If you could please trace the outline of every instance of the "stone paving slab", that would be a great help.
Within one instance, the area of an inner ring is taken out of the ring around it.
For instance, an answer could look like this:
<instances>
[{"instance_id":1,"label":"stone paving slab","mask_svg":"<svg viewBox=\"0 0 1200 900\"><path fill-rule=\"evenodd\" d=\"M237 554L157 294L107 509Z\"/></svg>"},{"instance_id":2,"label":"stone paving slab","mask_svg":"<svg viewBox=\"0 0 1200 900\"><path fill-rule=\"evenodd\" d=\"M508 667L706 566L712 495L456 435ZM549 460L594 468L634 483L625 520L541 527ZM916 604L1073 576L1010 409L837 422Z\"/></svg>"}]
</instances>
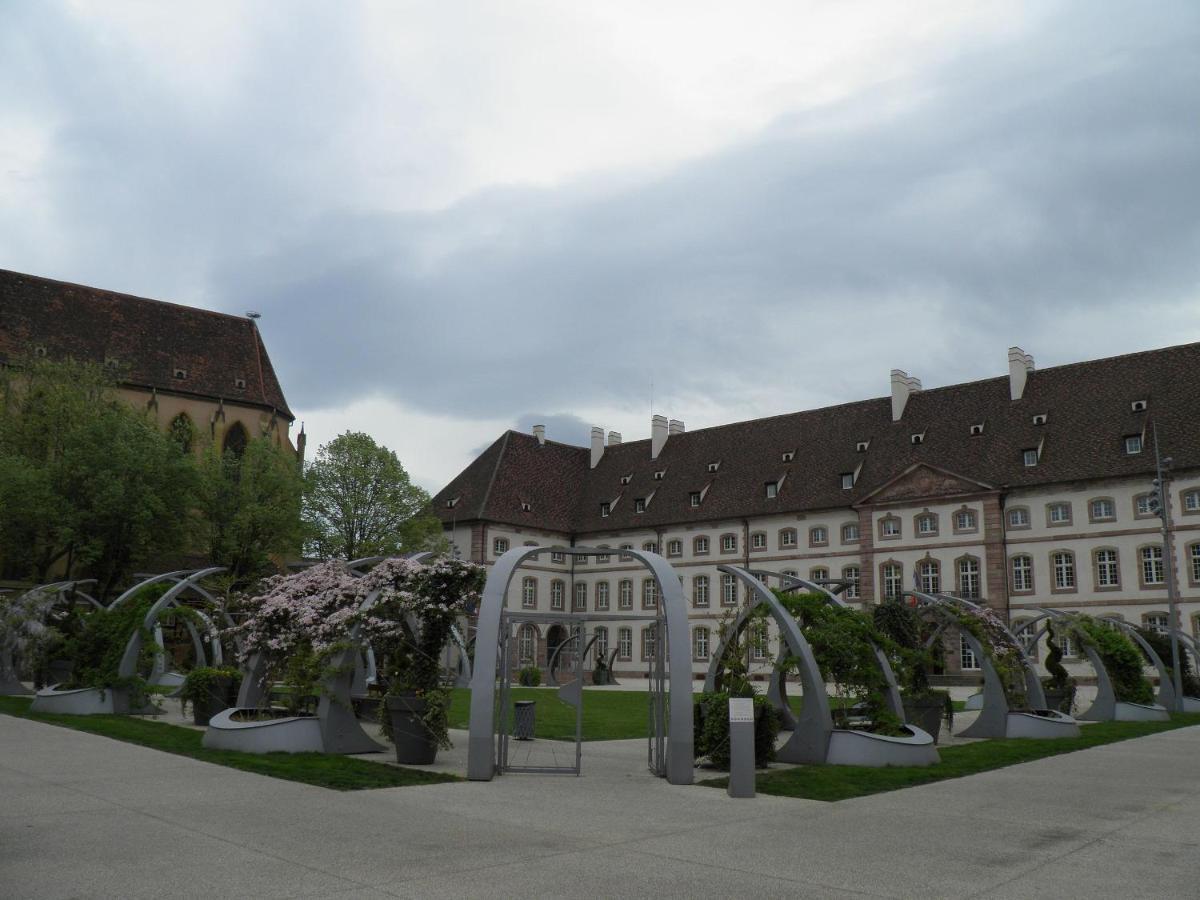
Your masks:
<instances>
[{"instance_id":1,"label":"stone paving slab","mask_svg":"<svg viewBox=\"0 0 1200 900\"><path fill-rule=\"evenodd\" d=\"M1198 896L1194 864L1200 832L1200 728L1184 729L926 786L833 804L768 797L736 802L717 789L671 786L645 772L645 741L593 742L584 747L584 777L508 775L487 784L461 783L343 793L233 770L36 722L0 716L0 897L520 897L524 896L1075 897Z\"/></svg>"}]
</instances>

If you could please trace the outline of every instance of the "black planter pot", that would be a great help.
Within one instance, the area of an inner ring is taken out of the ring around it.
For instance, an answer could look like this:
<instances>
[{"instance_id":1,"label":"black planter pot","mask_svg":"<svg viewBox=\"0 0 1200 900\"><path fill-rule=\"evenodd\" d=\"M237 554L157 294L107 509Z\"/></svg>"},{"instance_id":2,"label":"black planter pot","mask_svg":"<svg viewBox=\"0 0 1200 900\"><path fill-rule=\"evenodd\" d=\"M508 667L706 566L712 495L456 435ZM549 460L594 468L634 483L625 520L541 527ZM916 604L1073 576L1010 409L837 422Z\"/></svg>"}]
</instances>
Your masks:
<instances>
[{"instance_id":1,"label":"black planter pot","mask_svg":"<svg viewBox=\"0 0 1200 900\"><path fill-rule=\"evenodd\" d=\"M393 695L385 697L385 704L391 723L392 736L396 751L397 762L403 764L428 765L435 761L438 747L435 737L429 732L421 718L425 714L427 705L425 700L414 695Z\"/></svg>"},{"instance_id":2,"label":"black planter pot","mask_svg":"<svg viewBox=\"0 0 1200 900\"><path fill-rule=\"evenodd\" d=\"M236 704L236 695L233 679L225 676L212 678L207 692L204 697L193 703L193 723L198 726L208 726L212 717Z\"/></svg>"},{"instance_id":3,"label":"black planter pot","mask_svg":"<svg viewBox=\"0 0 1200 900\"><path fill-rule=\"evenodd\" d=\"M599 686L607 685L610 684L610 677L607 670L595 670L593 673L593 684Z\"/></svg>"},{"instance_id":4,"label":"black planter pot","mask_svg":"<svg viewBox=\"0 0 1200 900\"><path fill-rule=\"evenodd\" d=\"M60 660L49 661L47 668L47 677L49 685L66 683L70 682L73 674L74 664L73 660Z\"/></svg>"},{"instance_id":5,"label":"black planter pot","mask_svg":"<svg viewBox=\"0 0 1200 900\"><path fill-rule=\"evenodd\" d=\"M1069 714L1074 701L1075 691L1074 685L1065 689L1060 690L1056 689L1044 688L1044 692L1047 708Z\"/></svg>"},{"instance_id":6,"label":"black planter pot","mask_svg":"<svg viewBox=\"0 0 1200 900\"><path fill-rule=\"evenodd\" d=\"M365 721L374 722L380 722L380 709L382 704L381 697L369 695L353 697L352 704L357 718Z\"/></svg>"},{"instance_id":7,"label":"black planter pot","mask_svg":"<svg viewBox=\"0 0 1200 900\"><path fill-rule=\"evenodd\" d=\"M910 723L929 733L933 737L934 743L938 743L940 730L945 711L944 700L940 698L929 700L904 700L903 705L906 720Z\"/></svg>"}]
</instances>

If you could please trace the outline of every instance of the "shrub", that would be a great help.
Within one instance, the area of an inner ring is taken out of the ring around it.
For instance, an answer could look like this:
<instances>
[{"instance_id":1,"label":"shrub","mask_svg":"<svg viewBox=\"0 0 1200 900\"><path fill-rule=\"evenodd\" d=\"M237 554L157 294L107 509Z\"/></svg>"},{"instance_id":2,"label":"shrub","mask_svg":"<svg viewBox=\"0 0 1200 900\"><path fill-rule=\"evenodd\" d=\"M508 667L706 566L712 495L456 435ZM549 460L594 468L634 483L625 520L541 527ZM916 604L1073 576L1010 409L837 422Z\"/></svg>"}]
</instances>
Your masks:
<instances>
[{"instance_id":1,"label":"shrub","mask_svg":"<svg viewBox=\"0 0 1200 900\"><path fill-rule=\"evenodd\" d=\"M179 692L181 703L181 710L186 716L186 707L189 702L194 704L207 702L210 694L214 692L216 679L221 678L228 678L232 680L235 693L240 685L241 674L238 669L231 667L197 667L188 673Z\"/></svg>"},{"instance_id":2,"label":"shrub","mask_svg":"<svg viewBox=\"0 0 1200 900\"><path fill-rule=\"evenodd\" d=\"M1142 653L1132 640L1112 626L1087 616L1076 616L1075 621L1077 632L1085 643L1096 650L1111 680L1117 701L1144 704L1152 704L1154 699L1152 686L1144 674Z\"/></svg>"},{"instance_id":3,"label":"shrub","mask_svg":"<svg viewBox=\"0 0 1200 900\"><path fill-rule=\"evenodd\" d=\"M1170 674L1174 673L1171 638L1169 634L1145 627L1138 629L1138 633L1146 640L1164 663ZM1180 641L1179 652L1181 675L1181 682L1184 696L1191 697L1200 697L1200 680L1196 677L1187 648Z\"/></svg>"},{"instance_id":4,"label":"shrub","mask_svg":"<svg viewBox=\"0 0 1200 900\"><path fill-rule=\"evenodd\" d=\"M541 681L541 670L536 666L531 665L520 669L518 675L518 682L521 686L532 687L536 687L540 685Z\"/></svg>"},{"instance_id":5,"label":"shrub","mask_svg":"<svg viewBox=\"0 0 1200 900\"><path fill-rule=\"evenodd\" d=\"M694 705L695 723L695 752L697 757L707 757L714 766L727 771L730 763L728 706L731 695L728 691L703 694ZM755 765L763 768L775 759L775 746L782 723L782 718L765 697L756 694L753 698L755 707Z\"/></svg>"}]
</instances>

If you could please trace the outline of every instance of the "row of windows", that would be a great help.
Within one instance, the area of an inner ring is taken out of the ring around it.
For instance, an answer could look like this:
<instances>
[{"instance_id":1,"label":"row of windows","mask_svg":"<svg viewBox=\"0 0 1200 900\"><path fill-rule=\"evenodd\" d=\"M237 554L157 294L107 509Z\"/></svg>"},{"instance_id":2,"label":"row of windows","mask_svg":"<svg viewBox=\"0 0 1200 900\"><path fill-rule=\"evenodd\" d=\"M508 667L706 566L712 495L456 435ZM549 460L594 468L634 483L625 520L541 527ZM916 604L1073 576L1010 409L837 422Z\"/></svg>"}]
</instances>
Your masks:
<instances>
[{"instance_id":1,"label":"row of windows","mask_svg":"<svg viewBox=\"0 0 1200 900\"><path fill-rule=\"evenodd\" d=\"M794 528L779 529L776 537L778 550L795 549L798 545L798 531ZM812 526L808 532L809 547L829 546L829 534L826 526ZM718 538L719 553L738 553L738 536L734 533L725 533ZM699 535L692 538L692 554L700 556L711 554L712 542L709 536ZM843 524L840 531L842 543L856 543L860 540L857 521ZM768 534L759 530L750 535L750 549L755 550L768 550ZM683 555L684 543L681 539L673 539L666 542L666 556L679 557ZM510 549L510 541L503 537L495 537L493 541L493 555L498 557ZM619 561L631 561L633 556L619 551L635 549L632 544L623 544L616 548ZM647 541L642 544L642 551L659 553L658 542ZM562 552L551 552L551 563L565 563L566 554ZM611 555L603 552L595 557L597 563L604 564L611 562ZM588 557L576 557L576 565L586 565ZM535 542L527 542L526 546L536 546ZM605 545L601 545L599 549L612 549Z\"/></svg>"},{"instance_id":2,"label":"row of windows","mask_svg":"<svg viewBox=\"0 0 1200 900\"><path fill-rule=\"evenodd\" d=\"M1113 590L1122 587L1122 575L1118 550L1114 548L1100 548L1092 551L1092 567L1093 587L1097 590ZM1165 586L1166 576L1162 545L1146 545L1136 551L1138 581L1141 587ZM1076 553L1066 550L1053 551L1049 556L1052 590L1058 592L1077 591L1078 583ZM1031 593L1035 591L1033 560L1029 554L1019 554L1010 559L1010 586L1013 593ZM1191 582L1200 584L1200 543L1187 547L1187 564Z\"/></svg>"},{"instance_id":3,"label":"row of windows","mask_svg":"<svg viewBox=\"0 0 1200 900\"><path fill-rule=\"evenodd\" d=\"M981 595L981 570L979 558L967 556L956 560L952 571L954 582L951 592L966 599L978 599ZM896 561L886 561L880 565L880 581L882 596L889 599L901 598L906 589L903 565ZM917 562L916 569L919 590L926 593L941 593L943 589L943 574L941 561L928 558Z\"/></svg>"},{"instance_id":4,"label":"row of windows","mask_svg":"<svg viewBox=\"0 0 1200 900\"><path fill-rule=\"evenodd\" d=\"M518 632L518 653L521 665L535 664L537 656L538 635L535 626L523 625ZM692 655L695 660L708 660L712 646L712 631L706 626L698 626L692 629ZM657 626L649 625L641 629L640 636L641 660L653 660L657 650ZM633 658L633 627L617 628L617 659L627 661ZM593 630L594 641L593 650L596 659L607 659L610 649L610 633L607 627L601 626ZM762 639L752 643L752 656L757 659L766 659L765 629L756 635Z\"/></svg>"},{"instance_id":5,"label":"row of windows","mask_svg":"<svg viewBox=\"0 0 1200 900\"><path fill-rule=\"evenodd\" d=\"M940 516L927 510L913 516L913 532L920 537L938 536L940 532ZM959 509L952 514L953 533L959 534L978 532L978 522L976 513L969 509ZM878 525L880 539L900 539L903 535L901 518L892 513L880 519Z\"/></svg>"},{"instance_id":6,"label":"row of windows","mask_svg":"<svg viewBox=\"0 0 1200 900\"><path fill-rule=\"evenodd\" d=\"M1086 506L1090 522L1115 522L1118 517L1116 501L1111 497L1099 497L1088 500ZM1069 501L1057 501L1045 505L1045 519L1048 526L1072 525L1074 520L1073 504ZM1012 529L1031 527L1032 519L1030 508L1023 506L1010 507L1007 514L1008 527ZM1152 508L1150 493L1142 493L1133 498L1133 518L1148 518L1157 515ZM1181 493L1181 505L1184 513L1200 513L1200 490L1189 490Z\"/></svg>"}]
</instances>

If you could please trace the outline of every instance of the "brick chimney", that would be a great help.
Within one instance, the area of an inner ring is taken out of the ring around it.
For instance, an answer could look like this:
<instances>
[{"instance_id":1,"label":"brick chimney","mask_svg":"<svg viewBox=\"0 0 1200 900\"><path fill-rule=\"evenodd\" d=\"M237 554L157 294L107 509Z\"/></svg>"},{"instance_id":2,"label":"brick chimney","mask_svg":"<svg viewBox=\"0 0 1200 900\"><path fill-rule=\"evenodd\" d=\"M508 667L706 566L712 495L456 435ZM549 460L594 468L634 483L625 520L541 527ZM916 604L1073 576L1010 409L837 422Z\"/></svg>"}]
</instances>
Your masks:
<instances>
[{"instance_id":1,"label":"brick chimney","mask_svg":"<svg viewBox=\"0 0 1200 900\"><path fill-rule=\"evenodd\" d=\"M532 433L537 438L539 445L544 445L546 440L545 435L545 426L540 424L532 426Z\"/></svg>"},{"instance_id":2,"label":"brick chimney","mask_svg":"<svg viewBox=\"0 0 1200 900\"><path fill-rule=\"evenodd\" d=\"M891 400L892 418L893 422L900 421L909 398L912 394L923 390L920 379L910 376L903 370L894 369L891 372Z\"/></svg>"},{"instance_id":3,"label":"brick chimney","mask_svg":"<svg viewBox=\"0 0 1200 900\"><path fill-rule=\"evenodd\" d=\"M657 459L667 440L668 436L668 419L664 416L655 414L652 418L651 434L652 440L652 459Z\"/></svg>"},{"instance_id":4,"label":"brick chimney","mask_svg":"<svg viewBox=\"0 0 1200 900\"><path fill-rule=\"evenodd\" d=\"M1028 379L1028 374L1034 370L1034 360L1032 356L1026 353L1019 347L1013 346L1008 349L1010 392L1010 399L1015 400L1021 399Z\"/></svg>"},{"instance_id":5,"label":"brick chimney","mask_svg":"<svg viewBox=\"0 0 1200 900\"><path fill-rule=\"evenodd\" d=\"M605 446L604 443L604 429L594 425L591 429L591 444L590 467L595 468L603 456Z\"/></svg>"}]
</instances>

